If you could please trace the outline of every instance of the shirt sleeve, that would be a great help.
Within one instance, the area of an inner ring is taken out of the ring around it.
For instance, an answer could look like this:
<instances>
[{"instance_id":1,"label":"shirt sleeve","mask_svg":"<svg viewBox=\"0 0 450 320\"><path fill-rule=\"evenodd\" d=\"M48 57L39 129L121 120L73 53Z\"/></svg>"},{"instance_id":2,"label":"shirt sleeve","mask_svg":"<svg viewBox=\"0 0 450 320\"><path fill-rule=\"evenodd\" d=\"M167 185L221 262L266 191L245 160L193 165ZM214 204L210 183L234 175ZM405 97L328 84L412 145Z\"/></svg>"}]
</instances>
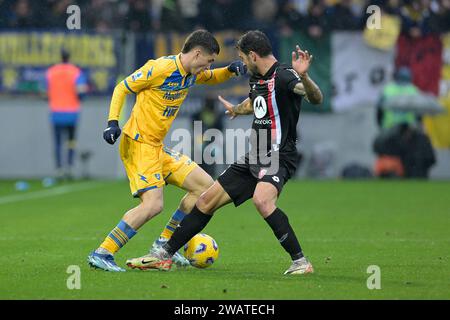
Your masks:
<instances>
[{"instance_id":1,"label":"shirt sleeve","mask_svg":"<svg viewBox=\"0 0 450 320\"><path fill-rule=\"evenodd\" d=\"M126 95L132 93L136 94L142 90L160 84L161 80L166 77L167 70L170 70L169 60L159 63L155 60L149 60L146 64L127 77L115 87L111 100L108 120L118 120L125 100Z\"/></svg>"},{"instance_id":2,"label":"shirt sleeve","mask_svg":"<svg viewBox=\"0 0 450 320\"><path fill-rule=\"evenodd\" d=\"M137 94L140 91L153 85L157 82L167 69L164 65L160 63L156 63L156 60L149 60L146 64L127 77L122 81L127 90L131 93Z\"/></svg>"},{"instance_id":3,"label":"shirt sleeve","mask_svg":"<svg viewBox=\"0 0 450 320\"><path fill-rule=\"evenodd\" d=\"M234 74L227 69L227 67L222 67L224 68L218 68L211 70L206 70L197 75L196 79L196 83L199 84L207 84L211 85L218 84L222 83L230 79Z\"/></svg>"},{"instance_id":4,"label":"shirt sleeve","mask_svg":"<svg viewBox=\"0 0 450 320\"><path fill-rule=\"evenodd\" d=\"M125 86L124 81L121 81L115 88L112 96L110 105L108 121L113 120L118 120L127 94L130 94L130 92Z\"/></svg>"},{"instance_id":5,"label":"shirt sleeve","mask_svg":"<svg viewBox=\"0 0 450 320\"><path fill-rule=\"evenodd\" d=\"M297 72L291 68L287 68L289 69L284 69L279 72L278 74L278 78L282 86L283 87L288 89L286 90L290 92L294 92L294 90L295 86L299 83L301 83L301 79Z\"/></svg>"}]
</instances>

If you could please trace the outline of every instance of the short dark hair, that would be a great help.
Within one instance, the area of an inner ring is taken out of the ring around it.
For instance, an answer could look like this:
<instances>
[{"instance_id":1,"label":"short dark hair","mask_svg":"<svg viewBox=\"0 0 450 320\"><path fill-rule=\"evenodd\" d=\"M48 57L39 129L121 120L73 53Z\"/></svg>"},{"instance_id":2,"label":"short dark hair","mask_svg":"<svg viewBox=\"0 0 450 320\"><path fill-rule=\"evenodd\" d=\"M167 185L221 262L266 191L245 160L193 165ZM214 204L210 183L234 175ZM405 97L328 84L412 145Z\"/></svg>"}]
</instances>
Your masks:
<instances>
[{"instance_id":1,"label":"short dark hair","mask_svg":"<svg viewBox=\"0 0 450 320\"><path fill-rule=\"evenodd\" d=\"M70 57L70 52L67 50L63 48L62 50L61 48L61 60L65 63L67 63L69 61Z\"/></svg>"},{"instance_id":2,"label":"short dark hair","mask_svg":"<svg viewBox=\"0 0 450 320\"><path fill-rule=\"evenodd\" d=\"M205 30L196 30L189 35L186 40L184 44L182 49L182 53L186 53L190 51L195 47L200 46L211 54L215 53L219 55L220 49L219 44L214 36L209 32Z\"/></svg>"},{"instance_id":3,"label":"short dark hair","mask_svg":"<svg viewBox=\"0 0 450 320\"><path fill-rule=\"evenodd\" d=\"M272 54L272 47L270 41L266 35L262 32L258 30L249 31L241 36L237 43L237 48L242 52L247 55L252 51L256 53L261 57L265 57Z\"/></svg>"}]
</instances>

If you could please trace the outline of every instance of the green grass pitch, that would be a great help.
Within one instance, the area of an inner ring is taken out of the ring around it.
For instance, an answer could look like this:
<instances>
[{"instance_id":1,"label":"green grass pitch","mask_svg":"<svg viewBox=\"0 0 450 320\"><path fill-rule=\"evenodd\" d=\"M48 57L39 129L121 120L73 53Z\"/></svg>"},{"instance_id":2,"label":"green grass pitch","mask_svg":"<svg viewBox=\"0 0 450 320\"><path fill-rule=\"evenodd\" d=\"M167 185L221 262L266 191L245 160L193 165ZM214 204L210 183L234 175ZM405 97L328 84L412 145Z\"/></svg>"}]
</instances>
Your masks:
<instances>
[{"instance_id":1,"label":"green grass pitch","mask_svg":"<svg viewBox=\"0 0 450 320\"><path fill-rule=\"evenodd\" d=\"M90 269L86 262L86 255L98 245L119 220L125 211L138 203L130 197L126 181L99 181L71 183L44 189L38 181L32 182L30 190L22 192L15 191L13 181L1 181L0 186L0 299L294 299L450 299L450 182L315 181L292 181L287 184L279 201L279 207L287 213L305 252L315 267L315 274L306 276L283 276L284 270L289 267L290 260L250 201L238 208L231 205L219 210L204 232L216 238L220 249L219 259L212 267L203 270L191 268L167 272L128 270L124 273L109 273ZM123 267L126 259L144 254L176 207L183 194L181 190L168 186L165 191L165 207L163 213L139 230L138 234L116 255L117 263ZM68 290L67 285L67 268L71 265L81 266L81 290ZM381 274L381 289L368 290L367 285L367 268L372 265L379 265Z\"/></svg>"}]
</instances>

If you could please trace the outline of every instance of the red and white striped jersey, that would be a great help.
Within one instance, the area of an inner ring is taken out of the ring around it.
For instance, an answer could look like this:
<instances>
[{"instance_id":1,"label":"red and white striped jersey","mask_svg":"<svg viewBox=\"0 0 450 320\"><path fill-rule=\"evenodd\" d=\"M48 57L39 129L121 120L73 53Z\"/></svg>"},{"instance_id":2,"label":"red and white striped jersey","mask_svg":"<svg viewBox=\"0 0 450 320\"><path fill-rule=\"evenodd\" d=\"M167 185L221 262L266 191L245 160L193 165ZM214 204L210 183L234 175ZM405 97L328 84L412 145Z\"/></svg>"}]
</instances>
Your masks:
<instances>
[{"instance_id":1,"label":"red and white striped jersey","mask_svg":"<svg viewBox=\"0 0 450 320\"><path fill-rule=\"evenodd\" d=\"M297 124L299 117L301 106L302 96L294 93L294 86L301 81L300 77L290 66L276 62L268 71L265 75L252 75L249 82L250 88L249 96L253 105L254 117L252 127L252 134L257 136L250 139L253 151L258 150L258 155L266 154L271 151L279 151L280 156L284 153L291 153L295 151L297 136Z\"/></svg>"}]
</instances>

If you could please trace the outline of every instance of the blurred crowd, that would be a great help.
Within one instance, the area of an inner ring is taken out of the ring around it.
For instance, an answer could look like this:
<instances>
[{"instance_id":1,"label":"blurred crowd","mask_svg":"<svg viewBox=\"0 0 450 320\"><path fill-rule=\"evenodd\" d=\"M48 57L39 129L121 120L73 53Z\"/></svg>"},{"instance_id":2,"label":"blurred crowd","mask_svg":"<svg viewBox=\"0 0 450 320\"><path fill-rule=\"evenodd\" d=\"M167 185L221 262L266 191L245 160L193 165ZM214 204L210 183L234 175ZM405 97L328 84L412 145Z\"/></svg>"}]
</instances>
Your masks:
<instances>
[{"instance_id":1,"label":"blurred crowd","mask_svg":"<svg viewBox=\"0 0 450 320\"><path fill-rule=\"evenodd\" d=\"M402 33L408 33L412 36L419 36L430 33L442 33L450 30L450 0L295 0L0 0L0 29L21 28L33 28L42 29L65 28L68 15L66 11L68 6L75 4L81 8L81 19L82 29L100 32L108 32L117 28L137 32L160 31L188 31L198 27L202 27L212 31L231 29L240 30L250 29L279 30L285 34L297 30L306 30L312 37L318 37L332 30L360 30L364 28L367 17L366 9L370 4L378 5L383 12L397 16L402 20Z\"/></svg>"}]
</instances>

